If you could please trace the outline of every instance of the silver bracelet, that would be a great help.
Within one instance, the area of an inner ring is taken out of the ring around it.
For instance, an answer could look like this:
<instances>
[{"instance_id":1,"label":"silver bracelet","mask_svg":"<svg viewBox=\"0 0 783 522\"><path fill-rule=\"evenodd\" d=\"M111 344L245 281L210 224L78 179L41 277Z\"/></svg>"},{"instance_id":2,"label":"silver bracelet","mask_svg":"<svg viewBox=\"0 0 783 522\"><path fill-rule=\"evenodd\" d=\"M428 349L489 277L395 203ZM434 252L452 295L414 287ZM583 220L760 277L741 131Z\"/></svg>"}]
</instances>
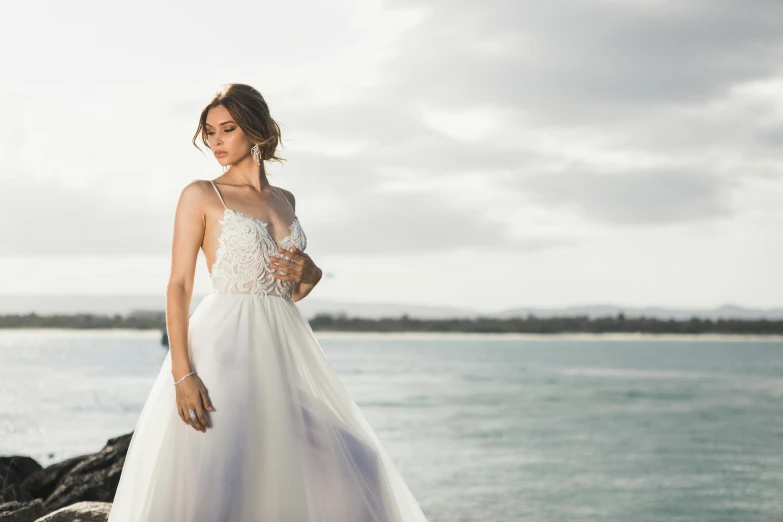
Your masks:
<instances>
[{"instance_id":1,"label":"silver bracelet","mask_svg":"<svg viewBox=\"0 0 783 522\"><path fill-rule=\"evenodd\" d=\"M175 386L179 384L181 382L187 377L196 373L197 372L193 371L184 376L174 383Z\"/></svg>"}]
</instances>

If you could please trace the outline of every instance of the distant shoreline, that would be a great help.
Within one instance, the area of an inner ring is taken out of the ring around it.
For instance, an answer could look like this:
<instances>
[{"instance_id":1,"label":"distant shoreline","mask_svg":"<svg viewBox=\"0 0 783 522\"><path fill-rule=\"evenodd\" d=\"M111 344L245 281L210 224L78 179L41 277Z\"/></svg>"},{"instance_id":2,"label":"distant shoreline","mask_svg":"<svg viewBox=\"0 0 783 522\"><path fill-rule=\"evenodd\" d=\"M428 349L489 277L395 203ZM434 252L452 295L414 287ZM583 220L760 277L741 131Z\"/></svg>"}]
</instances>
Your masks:
<instances>
[{"instance_id":1,"label":"distant shoreline","mask_svg":"<svg viewBox=\"0 0 783 522\"><path fill-rule=\"evenodd\" d=\"M599 333L558 333L544 334L522 333L428 332L370 332L313 330L316 338L384 338L449 340L480 339L505 340L541 340L638 341L708 341L712 342L735 341L783 342L783 335L737 334L686 334L664 333L660 334L619 332ZM66 333L94 337L114 337L121 336L159 339L163 332L158 329L136 329L106 328L100 329L80 328L0 328L0 336L6 333L48 335L57 336Z\"/></svg>"}]
</instances>

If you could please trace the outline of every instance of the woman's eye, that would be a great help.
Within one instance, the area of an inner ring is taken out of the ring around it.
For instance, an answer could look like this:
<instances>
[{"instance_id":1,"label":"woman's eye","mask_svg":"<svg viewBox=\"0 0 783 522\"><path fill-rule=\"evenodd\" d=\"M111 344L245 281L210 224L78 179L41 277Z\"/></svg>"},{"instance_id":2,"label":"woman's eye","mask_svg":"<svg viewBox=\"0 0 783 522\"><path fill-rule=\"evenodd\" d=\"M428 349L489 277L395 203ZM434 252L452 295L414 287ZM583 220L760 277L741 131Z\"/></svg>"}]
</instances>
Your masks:
<instances>
[{"instance_id":1,"label":"woman's eye","mask_svg":"<svg viewBox=\"0 0 783 522\"><path fill-rule=\"evenodd\" d=\"M231 132L236 129L235 128L231 128L229 129L225 129L225 132ZM206 135L209 136L215 133L214 131L210 132L206 132Z\"/></svg>"}]
</instances>

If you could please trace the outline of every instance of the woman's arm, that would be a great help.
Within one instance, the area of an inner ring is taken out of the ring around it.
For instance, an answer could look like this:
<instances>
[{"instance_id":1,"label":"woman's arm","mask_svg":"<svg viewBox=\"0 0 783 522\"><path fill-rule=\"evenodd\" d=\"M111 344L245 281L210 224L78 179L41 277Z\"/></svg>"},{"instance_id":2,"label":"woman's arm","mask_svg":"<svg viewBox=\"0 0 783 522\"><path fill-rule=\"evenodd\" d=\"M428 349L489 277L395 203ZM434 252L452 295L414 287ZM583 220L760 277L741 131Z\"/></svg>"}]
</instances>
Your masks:
<instances>
[{"instance_id":1,"label":"woman's arm","mask_svg":"<svg viewBox=\"0 0 783 522\"><path fill-rule=\"evenodd\" d=\"M308 295L321 279L323 274L322 270L313 264L315 271L315 279L310 283L302 282L294 283L294 288L290 299L295 302L299 301ZM310 257L306 254L300 253L300 255ZM298 252L298 248L294 247L296 252Z\"/></svg>"},{"instance_id":2,"label":"woman's arm","mask_svg":"<svg viewBox=\"0 0 783 522\"><path fill-rule=\"evenodd\" d=\"M321 269L317 267L308 254L302 253L295 244L292 247L295 254L296 266L282 261L280 255L290 257L291 252L278 247L278 254L271 258L272 267L276 269L281 268L292 276L284 276L279 274L275 274L275 278L293 281L293 288L291 296L291 300L295 302L300 300L307 296L321 279L323 273ZM295 213L296 200L292 192L282 189L292 208Z\"/></svg>"},{"instance_id":3,"label":"woman's arm","mask_svg":"<svg viewBox=\"0 0 783 522\"><path fill-rule=\"evenodd\" d=\"M188 340L189 312L193 291L194 278L199 249L203 240L205 228L205 217L203 211L203 203L204 193L199 181L193 181L182 190L176 209L172 247L170 278L166 290L166 321L172 365L172 375L175 381L192 371L188 353Z\"/></svg>"}]
</instances>

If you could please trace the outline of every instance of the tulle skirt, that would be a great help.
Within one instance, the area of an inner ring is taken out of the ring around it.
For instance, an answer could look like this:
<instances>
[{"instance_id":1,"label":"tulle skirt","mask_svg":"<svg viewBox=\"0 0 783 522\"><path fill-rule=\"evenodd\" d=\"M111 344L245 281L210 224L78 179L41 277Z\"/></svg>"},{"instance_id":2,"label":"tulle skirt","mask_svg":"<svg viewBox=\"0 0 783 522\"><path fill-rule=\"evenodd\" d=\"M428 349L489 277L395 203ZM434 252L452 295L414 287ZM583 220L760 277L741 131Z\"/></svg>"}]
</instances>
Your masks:
<instances>
[{"instance_id":1,"label":"tulle skirt","mask_svg":"<svg viewBox=\"0 0 783 522\"><path fill-rule=\"evenodd\" d=\"M417 502L364 417L331 368L305 317L292 301L276 296L212 293L204 297L190 318L188 348L191 365L203 381L215 412L205 412L211 426L201 433L183 422L177 412L169 352L140 415L128 451L108 522L417 522L426 520Z\"/></svg>"}]
</instances>

